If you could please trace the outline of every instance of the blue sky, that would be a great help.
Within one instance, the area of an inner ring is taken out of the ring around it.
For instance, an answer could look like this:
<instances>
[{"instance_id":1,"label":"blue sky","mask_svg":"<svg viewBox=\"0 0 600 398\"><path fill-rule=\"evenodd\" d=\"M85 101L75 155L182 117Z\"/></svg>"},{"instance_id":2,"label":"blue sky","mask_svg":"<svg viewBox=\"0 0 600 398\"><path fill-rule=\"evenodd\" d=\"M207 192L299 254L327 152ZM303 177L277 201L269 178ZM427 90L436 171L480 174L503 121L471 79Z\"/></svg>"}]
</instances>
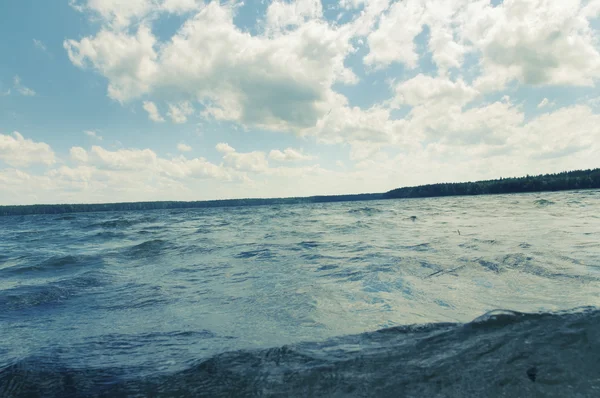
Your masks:
<instances>
[{"instance_id":1,"label":"blue sky","mask_svg":"<svg viewBox=\"0 0 600 398\"><path fill-rule=\"evenodd\" d=\"M384 191L405 185L515 176L600 166L600 55L599 34L600 1L520 0L406 0L398 2L384 0L203 2L198 0L67 0L61 1L8 0L0 3L0 34L9 40L0 41L0 204L212 199L216 198L290 196Z\"/></svg>"}]
</instances>

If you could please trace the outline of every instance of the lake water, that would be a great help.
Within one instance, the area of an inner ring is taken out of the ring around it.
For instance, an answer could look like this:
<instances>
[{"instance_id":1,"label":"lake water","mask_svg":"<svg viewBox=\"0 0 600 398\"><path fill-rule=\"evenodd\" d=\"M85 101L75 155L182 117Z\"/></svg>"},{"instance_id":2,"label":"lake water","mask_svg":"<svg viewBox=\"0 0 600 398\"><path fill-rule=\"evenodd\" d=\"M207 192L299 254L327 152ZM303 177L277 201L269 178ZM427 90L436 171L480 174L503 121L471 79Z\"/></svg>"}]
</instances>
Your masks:
<instances>
[{"instance_id":1,"label":"lake water","mask_svg":"<svg viewBox=\"0 0 600 398\"><path fill-rule=\"evenodd\" d=\"M537 396L600 396L600 191L589 191L277 206L0 217L0 397L236 396Z\"/></svg>"}]
</instances>

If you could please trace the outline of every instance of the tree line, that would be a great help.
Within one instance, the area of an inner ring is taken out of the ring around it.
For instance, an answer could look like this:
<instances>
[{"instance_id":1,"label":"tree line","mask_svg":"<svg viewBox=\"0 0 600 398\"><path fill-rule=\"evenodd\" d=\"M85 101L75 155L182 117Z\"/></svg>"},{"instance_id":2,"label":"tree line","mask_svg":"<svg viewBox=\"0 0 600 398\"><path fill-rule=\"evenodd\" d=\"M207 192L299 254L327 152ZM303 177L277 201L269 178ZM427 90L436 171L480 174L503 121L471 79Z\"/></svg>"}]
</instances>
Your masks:
<instances>
[{"instance_id":1,"label":"tree line","mask_svg":"<svg viewBox=\"0 0 600 398\"><path fill-rule=\"evenodd\" d=\"M56 214L113 211L157 210L168 209L180 209L199 208L277 205L311 203L318 203L382 199L383 194L357 194L355 195L335 195L304 197L280 198L264 198L234 199L199 201L169 201L112 203L96 204L52 204L0 206L0 216L42 214Z\"/></svg>"},{"instance_id":2,"label":"tree line","mask_svg":"<svg viewBox=\"0 0 600 398\"><path fill-rule=\"evenodd\" d=\"M382 196L386 199L411 198L449 196L517 193L572 190L600 188L600 169L591 169L587 170L580 170L534 176L529 176L514 178L503 178L492 180L456 183L443 183L393 189Z\"/></svg>"},{"instance_id":3,"label":"tree line","mask_svg":"<svg viewBox=\"0 0 600 398\"><path fill-rule=\"evenodd\" d=\"M305 197L251 199L235 199L200 201L187 201L130 202L120 203L88 204L53 204L0 206L0 216L40 214L56 214L86 212L120 211L199 208L274 205L352 201L449 196L495 194L590 189L600 189L600 169L589 169L542 175L471 182L430 184L426 185L399 188L383 193L344 195L329 195Z\"/></svg>"}]
</instances>

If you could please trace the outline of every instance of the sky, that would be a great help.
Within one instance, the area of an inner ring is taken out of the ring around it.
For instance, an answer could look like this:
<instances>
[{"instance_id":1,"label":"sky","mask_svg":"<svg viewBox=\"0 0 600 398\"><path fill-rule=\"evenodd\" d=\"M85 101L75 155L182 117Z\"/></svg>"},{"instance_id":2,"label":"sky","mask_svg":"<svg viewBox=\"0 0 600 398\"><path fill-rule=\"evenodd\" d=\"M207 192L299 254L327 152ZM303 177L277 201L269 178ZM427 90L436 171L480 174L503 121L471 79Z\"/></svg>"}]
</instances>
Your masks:
<instances>
[{"instance_id":1,"label":"sky","mask_svg":"<svg viewBox=\"0 0 600 398\"><path fill-rule=\"evenodd\" d=\"M403 186L529 175L600 167L600 0L343 0L339 2L311 0L282 1L120 0L3 0L0 4L0 99L0 204L73 203L301 196L385 191Z\"/></svg>"}]
</instances>

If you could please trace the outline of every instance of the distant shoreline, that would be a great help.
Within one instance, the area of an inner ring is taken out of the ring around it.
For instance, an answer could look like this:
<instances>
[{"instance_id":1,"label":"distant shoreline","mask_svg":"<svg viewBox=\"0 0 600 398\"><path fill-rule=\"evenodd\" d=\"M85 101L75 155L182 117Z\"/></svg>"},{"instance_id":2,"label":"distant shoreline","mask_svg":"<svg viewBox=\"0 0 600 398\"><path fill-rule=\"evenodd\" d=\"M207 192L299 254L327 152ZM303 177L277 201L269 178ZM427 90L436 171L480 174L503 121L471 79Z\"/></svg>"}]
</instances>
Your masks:
<instances>
[{"instance_id":1,"label":"distant shoreline","mask_svg":"<svg viewBox=\"0 0 600 398\"><path fill-rule=\"evenodd\" d=\"M120 203L86 204L56 204L16 205L0 206L0 216L43 214L56 214L119 211L170 209L179 209L273 205L358 201L452 196L473 196L480 195L559 191L593 189L600 189L600 168L594 169L578 170L552 174L470 182L429 184L425 185L399 188L383 193L340 195L327 195L303 197L252 199L236 199L193 201L124 202Z\"/></svg>"}]
</instances>

